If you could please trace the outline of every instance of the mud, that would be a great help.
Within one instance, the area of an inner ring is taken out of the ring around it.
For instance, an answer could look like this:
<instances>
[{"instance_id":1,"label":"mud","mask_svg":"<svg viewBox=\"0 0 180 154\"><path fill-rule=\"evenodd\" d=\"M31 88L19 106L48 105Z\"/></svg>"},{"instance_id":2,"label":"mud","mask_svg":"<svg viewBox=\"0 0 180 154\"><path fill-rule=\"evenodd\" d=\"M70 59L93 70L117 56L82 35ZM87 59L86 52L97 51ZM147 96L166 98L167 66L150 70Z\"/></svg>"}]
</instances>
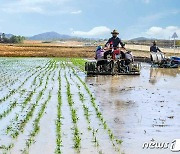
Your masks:
<instances>
[{"instance_id":1,"label":"mud","mask_svg":"<svg viewBox=\"0 0 180 154\"><path fill-rule=\"evenodd\" d=\"M180 88L179 84L180 80L180 69L172 69L152 68L148 63L142 63L142 68L140 76L107 76L89 77L85 77L86 82L94 93L103 115L115 133L115 135L123 140L121 151L128 154L141 154L148 153L152 154L157 153L167 154L172 153L169 148L167 149L143 149L142 147L145 142L149 143L153 140L155 142L167 142L171 143L174 139L180 138L180 130L179 132L180 125L179 121L180 117L180 99L179 94Z\"/></svg>"}]
</instances>

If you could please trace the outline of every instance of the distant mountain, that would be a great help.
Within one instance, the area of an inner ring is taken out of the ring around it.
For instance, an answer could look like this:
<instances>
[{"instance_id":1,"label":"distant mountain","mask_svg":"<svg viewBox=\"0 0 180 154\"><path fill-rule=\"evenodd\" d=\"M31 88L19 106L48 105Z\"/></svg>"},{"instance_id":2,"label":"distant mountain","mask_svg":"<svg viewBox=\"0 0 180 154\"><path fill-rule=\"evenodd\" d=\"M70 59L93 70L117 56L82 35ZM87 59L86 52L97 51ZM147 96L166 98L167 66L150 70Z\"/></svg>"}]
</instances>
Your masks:
<instances>
[{"instance_id":1,"label":"distant mountain","mask_svg":"<svg viewBox=\"0 0 180 154\"><path fill-rule=\"evenodd\" d=\"M14 35L12 34L5 34L6 39L7 38L9 38ZM4 34L0 32L0 35Z\"/></svg>"},{"instance_id":2,"label":"distant mountain","mask_svg":"<svg viewBox=\"0 0 180 154\"><path fill-rule=\"evenodd\" d=\"M60 34L56 32L45 32L47 33L43 33L36 35L33 36L28 38L30 40L41 40L48 41L62 39L69 39L74 38L72 36Z\"/></svg>"},{"instance_id":3,"label":"distant mountain","mask_svg":"<svg viewBox=\"0 0 180 154\"><path fill-rule=\"evenodd\" d=\"M151 39L144 37L139 37L135 38L128 41L144 41L151 40Z\"/></svg>"}]
</instances>

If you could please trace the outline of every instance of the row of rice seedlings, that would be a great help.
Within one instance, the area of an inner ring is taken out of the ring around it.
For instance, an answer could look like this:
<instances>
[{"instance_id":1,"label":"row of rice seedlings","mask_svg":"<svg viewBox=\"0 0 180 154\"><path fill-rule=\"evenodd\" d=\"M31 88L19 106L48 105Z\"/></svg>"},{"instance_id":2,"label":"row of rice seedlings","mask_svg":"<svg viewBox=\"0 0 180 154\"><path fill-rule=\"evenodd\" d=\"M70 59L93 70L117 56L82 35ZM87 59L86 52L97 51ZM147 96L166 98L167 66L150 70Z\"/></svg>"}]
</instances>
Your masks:
<instances>
[{"instance_id":1,"label":"row of rice seedlings","mask_svg":"<svg viewBox=\"0 0 180 154\"><path fill-rule=\"evenodd\" d=\"M4 113L0 114L0 120L7 116L17 105L17 100L16 100L12 103L11 103L8 109L2 112Z\"/></svg>"},{"instance_id":2,"label":"row of rice seedlings","mask_svg":"<svg viewBox=\"0 0 180 154\"><path fill-rule=\"evenodd\" d=\"M49 81L49 76L51 72L50 71L48 77L47 75L46 83L44 89L41 91L39 93L36 99L36 102L33 104L31 106L29 110L22 121L21 119L17 126L17 129L13 131L13 133L11 135L12 138L16 138L18 137L20 132L23 132L24 128L26 124L31 118L33 115L35 109L43 94L47 87L48 82L47 81L48 79ZM10 124L6 129L6 133L10 133L8 132L12 131L12 127ZM30 100L31 99L27 100L30 101ZM48 73L47 71L46 73Z\"/></svg>"},{"instance_id":3,"label":"row of rice seedlings","mask_svg":"<svg viewBox=\"0 0 180 154\"><path fill-rule=\"evenodd\" d=\"M38 76L37 75L34 79L32 84L31 87L34 85L36 85L37 80ZM46 65L48 69L49 63L50 63L51 65L51 61L50 61L47 63L46 64L44 67L45 69L46 67ZM42 67L40 67L40 69L44 68Z\"/></svg>"},{"instance_id":4,"label":"row of rice seedlings","mask_svg":"<svg viewBox=\"0 0 180 154\"><path fill-rule=\"evenodd\" d=\"M47 80L49 80L50 71L48 76L47 76L46 83L44 88L39 94L36 99L36 100L35 104L32 104L31 109L30 107L29 111L23 120L20 121L19 126L17 130L13 130L15 131L11 134L11 137L15 139L16 138L19 136L20 132L23 132L24 130L24 128L27 123L31 118L33 115L35 109L43 94L43 93L47 88L48 82ZM9 143L11 144L7 146L3 145L2 146L6 147L10 147L8 149L9 152L14 146L14 143ZM7 134L12 128L11 125L9 125L6 129ZM19 114L16 114L15 119L13 120L17 121L19 117ZM53 71L55 69L54 67Z\"/></svg>"},{"instance_id":5,"label":"row of rice seedlings","mask_svg":"<svg viewBox=\"0 0 180 154\"><path fill-rule=\"evenodd\" d=\"M39 133L40 129L40 125L39 124L42 117L45 111L47 104L50 100L51 99L51 95L53 88L49 91L49 94L47 99L41 106L41 108L36 118L33 123L33 129L28 136L29 136L29 140L28 138L26 142L26 146L23 150L22 153L23 153L27 154L30 147L35 141L35 136Z\"/></svg>"},{"instance_id":6,"label":"row of rice seedlings","mask_svg":"<svg viewBox=\"0 0 180 154\"><path fill-rule=\"evenodd\" d=\"M49 62L45 65L44 69L42 66L41 68L36 70L28 79L25 80L27 80L31 77L38 72L39 72L37 76L34 78L38 78L40 74L43 74L41 73L46 72L50 67L51 69L52 64L53 66L53 61L47 61ZM18 89L19 89L24 85L26 81L24 81ZM33 80L33 82L34 82L34 81Z\"/></svg>"},{"instance_id":7,"label":"row of rice seedlings","mask_svg":"<svg viewBox=\"0 0 180 154\"><path fill-rule=\"evenodd\" d=\"M0 100L0 104L5 101L13 95L20 89L22 88L22 87L29 79L30 78L34 75L39 71L42 71L40 70L36 70L36 71L27 77L17 89L15 89L11 90L9 94L8 94L2 98Z\"/></svg>"},{"instance_id":8,"label":"row of rice seedlings","mask_svg":"<svg viewBox=\"0 0 180 154\"><path fill-rule=\"evenodd\" d=\"M81 71L85 71L84 68L86 61L85 59L79 58L72 58L70 59L73 65L79 67Z\"/></svg>"},{"instance_id":9,"label":"row of rice seedlings","mask_svg":"<svg viewBox=\"0 0 180 154\"><path fill-rule=\"evenodd\" d=\"M11 149L14 147L14 143L11 144L7 146L3 145L0 145L0 151L2 149L3 150L3 154L7 154L10 150Z\"/></svg>"},{"instance_id":10,"label":"row of rice seedlings","mask_svg":"<svg viewBox=\"0 0 180 154\"><path fill-rule=\"evenodd\" d=\"M28 72L28 74L31 70L32 72L32 68L28 69L29 70L26 69L20 72L15 72L17 73L12 75L15 76L13 77L13 80L10 81L10 80L3 84L2 83L0 87L6 86L7 89L10 85L12 87L19 79L21 76L25 76L23 75ZM17 78L15 80L14 78L15 77ZM8 73L8 75L6 77L10 75ZM0 76L1 76L1 75L0 74Z\"/></svg>"},{"instance_id":11,"label":"row of rice seedlings","mask_svg":"<svg viewBox=\"0 0 180 154\"><path fill-rule=\"evenodd\" d=\"M5 117L16 107L18 103L17 104L17 100L15 101L14 102L10 104L9 108L6 110L1 114L0 115L0 120ZM23 106L22 107L22 111L28 103L29 102L30 102L34 93L38 87L37 86L34 90L29 93L27 97L22 104ZM23 93L21 94L22 96L25 92L24 90ZM37 77L41 74L39 74L35 77ZM9 128L8 131L10 130Z\"/></svg>"},{"instance_id":12,"label":"row of rice seedlings","mask_svg":"<svg viewBox=\"0 0 180 154\"><path fill-rule=\"evenodd\" d=\"M83 92L82 94L80 88L82 87L75 81L74 80L71 75L70 78L76 85L78 89L78 93L80 101L81 101L84 113L84 115L88 124L88 128L87 126L88 131L91 131L93 136L93 138L92 142L94 142L94 145L97 147L99 147L99 142L96 135L98 133L98 129L95 129L91 127L90 122L91 124L90 118L90 114L91 116L89 108L86 106L84 100L85 102L85 98ZM101 151L102 150L98 151L101 152Z\"/></svg>"},{"instance_id":13,"label":"row of rice seedlings","mask_svg":"<svg viewBox=\"0 0 180 154\"><path fill-rule=\"evenodd\" d=\"M54 61L50 61L49 65L47 67L44 71L44 73L40 72L39 75L40 73L43 77L46 73L46 72L52 69L54 65ZM42 85L42 81L39 77L38 75L33 81L31 88L34 84L35 85L38 86L36 85L37 79L38 77L39 79L39 83L38 87L40 87Z\"/></svg>"},{"instance_id":14,"label":"row of rice seedlings","mask_svg":"<svg viewBox=\"0 0 180 154\"><path fill-rule=\"evenodd\" d=\"M61 88L61 75L59 70L58 79L59 85L58 94L58 98L57 113L56 128L56 148L55 153L57 154L61 154L62 152L61 153L62 140L61 131L61 127L62 123L61 122L62 114L61 109L62 103Z\"/></svg>"},{"instance_id":15,"label":"row of rice seedlings","mask_svg":"<svg viewBox=\"0 0 180 154\"><path fill-rule=\"evenodd\" d=\"M89 89L84 81L82 81L82 79L78 76L73 67L72 68L74 74L78 79L84 87L87 92L89 95L91 99L91 103L95 110L96 114L98 118L101 122L105 130L107 130L108 134L113 146L115 147L115 149L119 151L119 149L120 148L116 147L115 143L119 145L122 143L122 140L117 139L114 135L111 129L107 126L107 122L106 122L95 101L95 99L93 95Z\"/></svg>"},{"instance_id":16,"label":"row of rice seedlings","mask_svg":"<svg viewBox=\"0 0 180 154\"><path fill-rule=\"evenodd\" d=\"M37 86L35 87L40 87L42 85L42 80L41 79L46 73L48 71L51 69L51 65L53 65L53 63L54 62L50 61L44 66L46 66L42 72L41 70L38 74L38 76L37 74L33 81L31 85L31 89L35 84ZM39 81L41 84L37 85L36 81L37 83L37 79L39 79ZM41 76L41 77L40 78L40 76ZM32 89L32 91L33 91L33 90Z\"/></svg>"},{"instance_id":17,"label":"row of rice seedlings","mask_svg":"<svg viewBox=\"0 0 180 154\"><path fill-rule=\"evenodd\" d=\"M14 143L10 143L8 146L4 145L2 145L1 144L0 149L4 149L6 151L3 153L7 153L7 151L8 151L14 147ZM13 108L17 105L17 101L11 104L9 109L2 114L4 115L8 116L6 115L11 112ZM19 116L20 115L16 114L15 119L15 121L17 121ZM7 129L8 131L10 128L10 126L8 126ZM17 133L16 134L17 136Z\"/></svg>"},{"instance_id":18,"label":"row of rice seedlings","mask_svg":"<svg viewBox=\"0 0 180 154\"><path fill-rule=\"evenodd\" d=\"M79 97L81 102L82 102L83 109L84 111L84 115L88 124L88 129L87 127L88 131L91 131L93 136L93 141L96 147L99 147L99 141L97 139L96 134L98 133L98 129L93 129L90 124L91 123L90 118L90 114L91 116L89 108L85 105L84 100L85 102L84 94L82 94L79 90L78 94L79 92Z\"/></svg>"},{"instance_id":19,"label":"row of rice seedlings","mask_svg":"<svg viewBox=\"0 0 180 154\"><path fill-rule=\"evenodd\" d=\"M85 98L83 92L82 94L80 89L81 87L74 79L74 77L73 79L71 73L70 75L70 79L75 83L77 88L78 88L78 93L80 101L81 101L84 113L84 115L88 124L88 128L87 126L88 131L91 131L92 133L93 138L92 142L94 143L95 147L97 147L98 149L97 149L100 154L102 153L102 150L99 150L99 141L98 141L97 137L98 129L95 129L91 127L90 122L91 124L90 118L90 114L91 116L89 108L86 106L84 100L85 102ZM70 74L70 70L69 68L69 72Z\"/></svg>"},{"instance_id":20,"label":"row of rice seedlings","mask_svg":"<svg viewBox=\"0 0 180 154\"><path fill-rule=\"evenodd\" d=\"M65 69L65 66L64 62L61 62L61 68L64 69Z\"/></svg>"},{"instance_id":21,"label":"row of rice seedlings","mask_svg":"<svg viewBox=\"0 0 180 154\"><path fill-rule=\"evenodd\" d=\"M72 127L73 133L74 149L76 149L78 153L79 151L80 153L81 143L81 138L80 134L81 134L78 128L77 123L79 118L78 118L77 114L77 110L75 109L74 109L73 105L74 103L72 99L72 96L70 88L70 84L67 78L66 73L64 74L67 85L66 90L67 88L67 92L68 102L71 112L71 116L73 124L73 129Z\"/></svg>"},{"instance_id":22,"label":"row of rice seedlings","mask_svg":"<svg viewBox=\"0 0 180 154\"><path fill-rule=\"evenodd\" d=\"M33 96L33 95L38 88L42 85L43 79L43 78L47 73L49 70L49 73L47 77L45 87L47 86L47 83L49 79L49 76L53 70L51 72L50 69L52 69L52 64L50 64L47 68L46 70L45 68L45 73L41 74L43 73L41 72L34 78L38 78L38 76L40 80L40 84L35 87L30 93L29 95L22 104L22 110L25 108L28 103L29 102L30 102ZM41 97L43 93L41 90L40 94L40 98Z\"/></svg>"},{"instance_id":23,"label":"row of rice seedlings","mask_svg":"<svg viewBox=\"0 0 180 154\"><path fill-rule=\"evenodd\" d=\"M9 98L16 93L16 89L12 89L14 90L11 90L9 94L8 94L2 98L0 100L0 104L5 101Z\"/></svg>"},{"instance_id":24,"label":"row of rice seedlings","mask_svg":"<svg viewBox=\"0 0 180 154\"><path fill-rule=\"evenodd\" d=\"M52 71L49 72L49 75L47 77L44 89L41 91L40 91L38 96L37 97L36 103L32 105L32 107L26 116L26 119L25 117L24 121L20 126L19 131L20 129L22 133L24 127L27 122L28 121L29 121L32 116L36 106L42 97L44 92L46 89L48 84L49 76L51 73L53 70L54 72L55 67L54 69L52 69ZM15 135L16 138L16 131L14 135ZM43 80L43 78L40 79ZM49 67L51 68L53 67Z\"/></svg>"},{"instance_id":25,"label":"row of rice seedlings","mask_svg":"<svg viewBox=\"0 0 180 154\"><path fill-rule=\"evenodd\" d=\"M36 119L34 120L33 125L34 127L32 131L29 136L31 137L26 141L26 146L24 150L23 149L23 153L28 153L28 150L31 145L32 144L33 144L35 140L34 139L36 135L37 135L40 130L40 126L39 125L40 119L41 119L47 105L47 104L51 98L51 93L53 89L53 86L52 89L49 93L48 98L41 106L41 108ZM47 75L47 79L46 82L45 87L39 96L38 100L39 99L40 99L42 95L47 88L48 83L49 79L49 75L52 73L50 72L48 76ZM54 67L53 69L54 73L52 77L52 80L54 80L54 77L56 72L54 71L56 67L56 63L53 67Z\"/></svg>"}]
</instances>

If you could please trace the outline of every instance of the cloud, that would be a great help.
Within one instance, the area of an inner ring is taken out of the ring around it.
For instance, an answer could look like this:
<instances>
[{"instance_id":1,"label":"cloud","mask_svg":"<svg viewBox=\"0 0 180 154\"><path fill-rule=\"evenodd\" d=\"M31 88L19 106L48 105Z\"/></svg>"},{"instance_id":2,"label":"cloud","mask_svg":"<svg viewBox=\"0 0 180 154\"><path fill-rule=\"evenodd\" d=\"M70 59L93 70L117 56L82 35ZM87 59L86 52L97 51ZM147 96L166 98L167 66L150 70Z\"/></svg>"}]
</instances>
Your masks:
<instances>
[{"instance_id":1,"label":"cloud","mask_svg":"<svg viewBox=\"0 0 180 154\"><path fill-rule=\"evenodd\" d=\"M76 11L72 11L71 14L81 14L82 12L82 10L78 10Z\"/></svg>"},{"instance_id":2,"label":"cloud","mask_svg":"<svg viewBox=\"0 0 180 154\"><path fill-rule=\"evenodd\" d=\"M1 5L0 10L7 13L36 13L49 15L62 14L66 13L67 15L68 13L70 14L71 12L75 14L79 13L81 12L74 11L76 12L71 11L76 9L70 7L68 4L71 0L16 0L14 1L8 1ZM79 9L78 11L80 11Z\"/></svg>"},{"instance_id":3,"label":"cloud","mask_svg":"<svg viewBox=\"0 0 180 154\"><path fill-rule=\"evenodd\" d=\"M111 30L105 26L97 26L99 27L95 27L90 30L91 31L85 31L87 32L83 31L74 31L73 30L72 35L78 36L89 37L99 37L110 33Z\"/></svg>"},{"instance_id":4,"label":"cloud","mask_svg":"<svg viewBox=\"0 0 180 154\"><path fill-rule=\"evenodd\" d=\"M166 39L167 39L172 36L175 31L180 38L180 27L174 26L169 26L164 28L160 27L152 27L147 30L146 33L148 36L157 38Z\"/></svg>"},{"instance_id":5,"label":"cloud","mask_svg":"<svg viewBox=\"0 0 180 154\"><path fill-rule=\"evenodd\" d=\"M126 28L126 34L125 34L127 38L132 38L142 36L148 37L152 35L149 34L149 30L150 28L148 27L154 27L154 25L158 24L156 23L161 23L162 20L162 24L163 23L162 19L169 20L172 16L176 16L179 15L180 11L180 10L176 9L172 9L164 11L160 12L157 12L153 14L148 15L139 17L136 22L133 22L135 23L131 25ZM167 36L163 36L163 38L168 38L169 36L165 35ZM154 31L159 31L155 29ZM145 30L149 29L148 30L148 32ZM146 34L148 33L148 35ZM162 39L162 36L161 37Z\"/></svg>"}]
</instances>

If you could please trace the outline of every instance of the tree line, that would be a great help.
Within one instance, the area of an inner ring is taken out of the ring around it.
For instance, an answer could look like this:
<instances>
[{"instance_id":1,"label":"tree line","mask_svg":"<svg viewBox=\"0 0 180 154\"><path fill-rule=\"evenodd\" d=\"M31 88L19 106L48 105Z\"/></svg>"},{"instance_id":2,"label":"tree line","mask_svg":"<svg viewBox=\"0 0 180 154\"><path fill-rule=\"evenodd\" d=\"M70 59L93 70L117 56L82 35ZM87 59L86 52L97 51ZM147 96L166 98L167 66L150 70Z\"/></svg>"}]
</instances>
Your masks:
<instances>
[{"instance_id":1,"label":"tree line","mask_svg":"<svg viewBox=\"0 0 180 154\"><path fill-rule=\"evenodd\" d=\"M21 36L12 35L10 38L6 37L5 33L1 33L3 34L0 34L0 43L23 43L23 42L25 39L25 37Z\"/></svg>"}]
</instances>

